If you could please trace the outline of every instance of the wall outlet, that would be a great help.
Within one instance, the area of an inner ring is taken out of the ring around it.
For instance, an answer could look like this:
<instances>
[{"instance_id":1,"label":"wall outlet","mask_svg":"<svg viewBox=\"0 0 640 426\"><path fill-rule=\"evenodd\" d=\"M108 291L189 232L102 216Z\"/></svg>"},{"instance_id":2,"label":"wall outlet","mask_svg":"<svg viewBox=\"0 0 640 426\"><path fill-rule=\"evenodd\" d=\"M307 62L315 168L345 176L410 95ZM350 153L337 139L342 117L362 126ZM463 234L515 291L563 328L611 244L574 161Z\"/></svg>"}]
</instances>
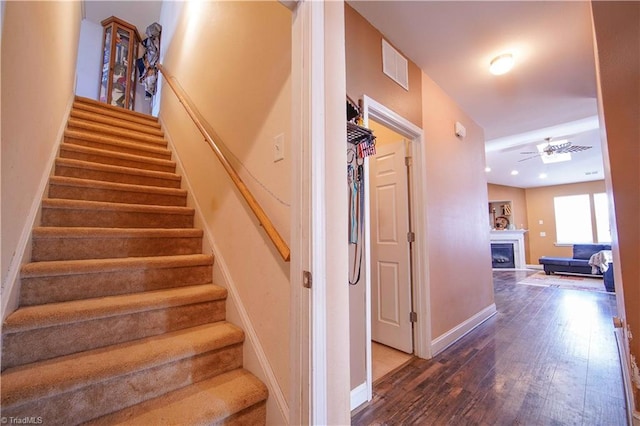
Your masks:
<instances>
[{"instance_id":1,"label":"wall outlet","mask_svg":"<svg viewBox=\"0 0 640 426\"><path fill-rule=\"evenodd\" d=\"M274 153L273 161L276 162L280 161L284 159L284 134L280 134L274 137L274 139L273 150L274 148L273 155Z\"/></svg>"},{"instance_id":2,"label":"wall outlet","mask_svg":"<svg viewBox=\"0 0 640 426\"><path fill-rule=\"evenodd\" d=\"M540 232L540 237L546 237L546 232L542 231L544 232Z\"/></svg>"},{"instance_id":3,"label":"wall outlet","mask_svg":"<svg viewBox=\"0 0 640 426\"><path fill-rule=\"evenodd\" d=\"M541 225L543 224L543 220L540 219L538 222L540 226Z\"/></svg>"}]
</instances>

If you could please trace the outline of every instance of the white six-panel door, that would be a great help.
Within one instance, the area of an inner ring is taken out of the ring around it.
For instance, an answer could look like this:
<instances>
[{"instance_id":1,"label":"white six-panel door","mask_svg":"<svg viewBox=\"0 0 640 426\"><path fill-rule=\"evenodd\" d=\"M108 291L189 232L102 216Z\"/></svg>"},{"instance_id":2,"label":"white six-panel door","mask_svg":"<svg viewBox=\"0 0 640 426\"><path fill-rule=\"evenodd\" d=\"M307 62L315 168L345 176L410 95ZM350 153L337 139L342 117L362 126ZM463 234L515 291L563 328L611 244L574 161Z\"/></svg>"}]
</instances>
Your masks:
<instances>
[{"instance_id":1,"label":"white six-panel door","mask_svg":"<svg viewBox=\"0 0 640 426\"><path fill-rule=\"evenodd\" d=\"M409 229L408 187L405 160L405 142L401 141L393 144L382 144L376 147L377 153L370 160L370 171L371 251L371 284L372 340L408 353L413 353L412 327L410 322L411 300L410 265L410 250L407 236Z\"/></svg>"}]
</instances>

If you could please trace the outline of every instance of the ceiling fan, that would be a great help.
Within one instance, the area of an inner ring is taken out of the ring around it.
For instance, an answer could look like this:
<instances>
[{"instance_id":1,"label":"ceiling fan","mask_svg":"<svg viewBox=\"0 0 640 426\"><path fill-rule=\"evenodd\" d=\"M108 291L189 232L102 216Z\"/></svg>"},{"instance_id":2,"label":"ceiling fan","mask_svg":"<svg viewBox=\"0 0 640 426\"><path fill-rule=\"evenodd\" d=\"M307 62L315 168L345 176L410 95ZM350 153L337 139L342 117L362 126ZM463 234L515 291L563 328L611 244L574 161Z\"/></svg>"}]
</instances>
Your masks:
<instances>
[{"instance_id":1,"label":"ceiling fan","mask_svg":"<svg viewBox=\"0 0 640 426\"><path fill-rule=\"evenodd\" d=\"M538 151L533 151L521 152L521 154L530 155L529 157L517 161L520 162L540 157L552 156L558 154L566 154L583 151L592 148L591 146L574 145L569 141L562 141L555 143L551 143L552 138L550 137L545 138L546 146L538 145Z\"/></svg>"}]
</instances>

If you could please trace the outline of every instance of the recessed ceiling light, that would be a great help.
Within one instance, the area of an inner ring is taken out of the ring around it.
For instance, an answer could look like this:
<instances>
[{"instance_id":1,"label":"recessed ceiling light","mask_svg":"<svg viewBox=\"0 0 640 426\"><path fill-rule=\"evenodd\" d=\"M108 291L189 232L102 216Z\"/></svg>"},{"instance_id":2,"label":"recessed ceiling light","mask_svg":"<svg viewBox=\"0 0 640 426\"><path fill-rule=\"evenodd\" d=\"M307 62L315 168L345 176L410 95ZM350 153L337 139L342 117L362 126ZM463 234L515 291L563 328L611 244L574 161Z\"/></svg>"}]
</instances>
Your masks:
<instances>
[{"instance_id":1,"label":"recessed ceiling light","mask_svg":"<svg viewBox=\"0 0 640 426\"><path fill-rule=\"evenodd\" d=\"M490 172L491 170L491 168L489 167L485 167L485 172Z\"/></svg>"},{"instance_id":2,"label":"recessed ceiling light","mask_svg":"<svg viewBox=\"0 0 640 426\"><path fill-rule=\"evenodd\" d=\"M516 170L512 170L511 173L511 175L515 175L514 176L519 174L520 173Z\"/></svg>"},{"instance_id":3,"label":"recessed ceiling light","mask_svg":"<svg viewBox=\"0 0 640 426\"><path fill-rule=\"evenodd\" d=\"M539 176L540 179L544 179L547 178L547 174L545 173L540 173Z\"/></svg>"},{"instance_id":4,"label":"recessed ceiling light","mask_svg":"<svg viewBox=\"0 0 640 426\"><path fill-rule=\"evenodd\" d=\"M490 67L489 68L491 73L495 75L501 75L506 73L511 70L514 65L514 59L513 54L507 53L498 56L492 59L490 63Z\"/></svg>"}]
</instances>

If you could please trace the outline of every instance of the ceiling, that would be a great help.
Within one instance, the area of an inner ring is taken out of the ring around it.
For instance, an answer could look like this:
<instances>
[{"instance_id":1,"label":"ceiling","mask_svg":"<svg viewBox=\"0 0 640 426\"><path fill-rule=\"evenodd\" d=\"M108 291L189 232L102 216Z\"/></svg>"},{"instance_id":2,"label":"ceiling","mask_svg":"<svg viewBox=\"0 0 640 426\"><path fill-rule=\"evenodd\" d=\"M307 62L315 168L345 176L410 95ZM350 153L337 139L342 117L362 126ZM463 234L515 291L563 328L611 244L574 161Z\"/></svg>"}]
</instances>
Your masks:
<instances>
[{"instance_id":1,"label":"ceiling","mask_svg":"<svg viewBox=\"0 0 640 426\"><path fill-rule=\"evenodd\" d=\"M485 131L486 145L486 162L491 171L487 173L487 182L524 188L602 179L604 175L597 118L596 83L589 1L349 1L350 5L382 32L385 38L414 62L455 100ZM114 14L136 25L144 39L146 27L159 19L162 1L83 1L85 18L96 23ZM520 153L533 151L547 137L570 140L574 145L589 146L593 148L573 154L570 162L545 164L538 158L519 161L532 156ZM510 73L500 76L491 75L488 71L489 60L506 51L514 52L517 64ZM518 176L511 175L512 170L518 170ZM541 173L547 174L543 180L539 177Z\"/></svg>"},{"instance_id":2,"label":"ceiling","mask_svg":"<svg viewBox=\"0 0 640 426\"><path fill-rule=\"evenodd\" d=\"M141 1L114 1L106 0L102 1L96 0L85 0L83 3L83 17L92 22L99 24L103 20L111 16L115 16L128 22L136 26L142 38L146 38L145 31L148 26L159 20L162 3L162 1L149 0Z\"/></svg>"},{"instance_id":3,"label":"ceiling","mask_svg":"<svg viewBox=\"0 0 640 426\"><path fill-rule=\"evenodd\" d=\"M488 182L524 188L604 179L597 114L595 66L589 1L349 1L350 5L382 33L386 39L414 62L456 101L475 122L484 128L486 141L486 162L491 171L487 173ZM547 137L569 140L573 145L592 146L587 150L571 154L571 161L544 165L540 158L519 161L530 156L520 153L534 151ZM513 52L517 63L511 72L501 76L494 76L487 71L491 58L507 51ZM518 170L518 176L511 175L512 170ZM543 180L539 177L541 173L547 174Z\"/></svg>"}]
</instances>

